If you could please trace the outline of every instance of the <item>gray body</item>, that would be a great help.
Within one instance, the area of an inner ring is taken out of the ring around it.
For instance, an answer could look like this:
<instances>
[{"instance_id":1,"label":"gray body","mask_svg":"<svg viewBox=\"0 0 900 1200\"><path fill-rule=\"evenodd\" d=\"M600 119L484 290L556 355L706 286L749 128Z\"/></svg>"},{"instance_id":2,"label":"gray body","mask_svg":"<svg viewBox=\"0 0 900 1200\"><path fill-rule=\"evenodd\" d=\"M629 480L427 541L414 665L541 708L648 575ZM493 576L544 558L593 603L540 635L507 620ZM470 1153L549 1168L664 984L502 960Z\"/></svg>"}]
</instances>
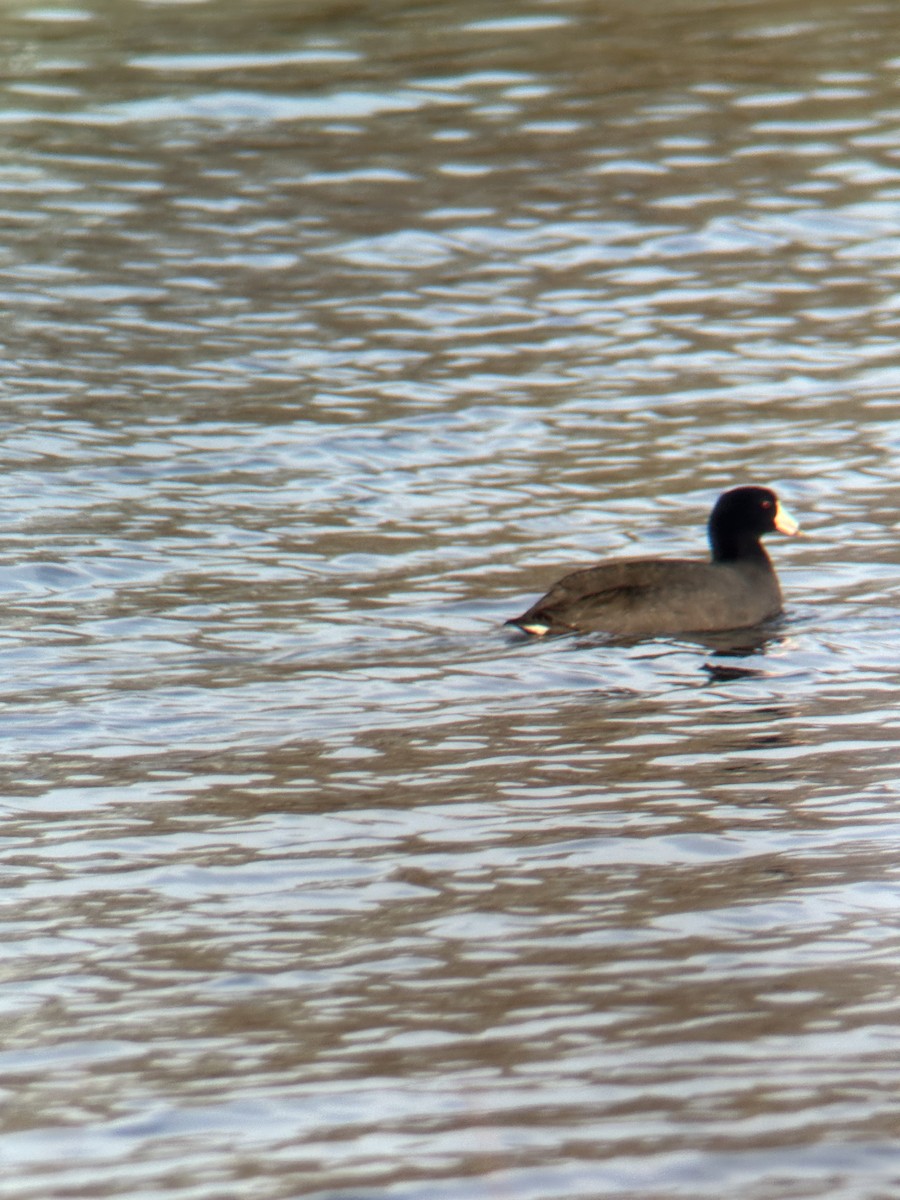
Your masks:
<instances>
[{"instance_id":1,"label":"gray body","mask_svg":"<svg viewBox=\"0 0 900 1200\"><path fill-rule=\"evenodd\" d=\"M525 613L509 623L530 632L600 631L623 636L644 636L722 631L753 626L780 613L783 600L776 575L766 552L757 544L754 556L729 561L635 558L607 560L564 577Z\"/></svg>"}]
</instances>

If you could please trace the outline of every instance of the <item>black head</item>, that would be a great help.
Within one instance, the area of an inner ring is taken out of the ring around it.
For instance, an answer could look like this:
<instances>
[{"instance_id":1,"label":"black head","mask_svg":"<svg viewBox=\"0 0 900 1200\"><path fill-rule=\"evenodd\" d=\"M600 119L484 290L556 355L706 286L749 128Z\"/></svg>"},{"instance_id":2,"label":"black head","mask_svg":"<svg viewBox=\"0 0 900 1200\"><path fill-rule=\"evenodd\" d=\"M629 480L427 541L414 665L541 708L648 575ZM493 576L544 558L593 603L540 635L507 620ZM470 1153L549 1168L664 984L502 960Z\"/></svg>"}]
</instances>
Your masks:
<instances>
[{"instance_id":1,"label":"black head","mask_svg":"<svg viewBox=\"0 0 900 1200\"><path fill-rule=\"evenodd\" d=\"M744 557L766 556L759 539L765 534L776 531L792 535L800 531L797 523L780 505L775 493L768 488L753 486L744 486L723 493L716 503L710 516L708 530L713 559L717 561L726 561Z\"/></svg>"}]
</instances>

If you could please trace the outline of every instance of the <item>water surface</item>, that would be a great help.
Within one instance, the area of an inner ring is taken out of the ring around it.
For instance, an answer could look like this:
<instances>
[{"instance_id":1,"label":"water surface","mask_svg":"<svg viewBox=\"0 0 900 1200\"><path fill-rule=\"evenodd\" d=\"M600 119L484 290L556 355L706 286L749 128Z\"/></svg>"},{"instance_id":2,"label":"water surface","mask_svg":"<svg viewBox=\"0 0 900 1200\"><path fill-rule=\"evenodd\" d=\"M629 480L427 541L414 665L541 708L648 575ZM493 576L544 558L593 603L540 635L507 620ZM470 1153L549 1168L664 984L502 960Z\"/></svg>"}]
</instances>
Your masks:
<instances>
[{"instance_id":1,"label":"water surface","mask_svg":"<svg viewBox=\"0 0 900 1200\"><path fill-rule=\"evenodd\" d=\"M668 2L339 6L98 1L81 6L9 4L0 18L2 437L2 901L0 1195L357 1200L569 1200L573 1197L876 1198L900 1188L897 1140L900 591L896 318L900 34L892 4ZM784 618L759 634L614 645L594 636L525 643L502 628L563 571L612 553L702 554L706 514L720 489L750 480L774 485L811 536L770 541L787 600Z\"/></svg>"}]
</instances>

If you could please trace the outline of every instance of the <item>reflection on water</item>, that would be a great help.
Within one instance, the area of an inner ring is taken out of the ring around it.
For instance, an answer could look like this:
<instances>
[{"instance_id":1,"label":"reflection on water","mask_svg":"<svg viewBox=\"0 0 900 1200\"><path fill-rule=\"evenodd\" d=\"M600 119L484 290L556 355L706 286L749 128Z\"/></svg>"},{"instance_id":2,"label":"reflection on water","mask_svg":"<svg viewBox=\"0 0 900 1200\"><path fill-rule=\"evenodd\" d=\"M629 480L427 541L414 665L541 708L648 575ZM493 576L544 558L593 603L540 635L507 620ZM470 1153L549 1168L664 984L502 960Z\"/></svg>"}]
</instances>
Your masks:
<instances>
[{"instance_id":1,"label":"reflection on water","mask_svg":"<svg viewBox=\"0 0 900 1200\"><path fill-rule=\"evenodd\" d=\"M898 574L895 78L900 46L893 6L668 3L504 7L96 2L83 6L10 4L0 16L3 393L2 889L0 1194L23 1200L51 1195L328 1197L463 1200L692 1194L747 1199L890 1194L896 1180L896 1013ZM787 613L763 632L627 644L580 636L524 645L501 627L565 570L610 554L700 554L711 498L749 479L777 487L812 536L776 549Z\"/></svg>"}]
</instances>

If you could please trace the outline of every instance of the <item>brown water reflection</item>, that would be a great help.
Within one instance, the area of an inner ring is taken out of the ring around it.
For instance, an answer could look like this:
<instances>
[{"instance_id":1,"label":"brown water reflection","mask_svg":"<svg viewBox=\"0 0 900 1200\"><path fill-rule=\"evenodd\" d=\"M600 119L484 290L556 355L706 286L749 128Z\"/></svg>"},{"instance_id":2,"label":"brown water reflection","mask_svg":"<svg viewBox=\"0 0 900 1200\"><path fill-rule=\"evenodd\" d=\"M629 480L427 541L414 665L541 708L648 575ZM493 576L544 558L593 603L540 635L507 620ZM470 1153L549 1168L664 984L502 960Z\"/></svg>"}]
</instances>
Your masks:
<instances>
[{"instance_id":1,"label":"brown water reflection","mask_svg":"<svg viewBox=\"0 0 900 1200\"><path fill-rule=\"evenodd\" d=\"M896 1188L898 652L895 81L900 41L893 5L656 3L505 6L91 3L81 7L13 5L0 14L3 406L2 834L0 1196L28 1200L64 1195L449 1200L693 1195L754 1200L890 1195ZM812 536L776 550L787 613L757 637L614 644L587 637L523 646L501 624L563 570L614 553L698 553L710 501L724 486L751 479L777 486Z\"/></svg>"}]
</instances>

